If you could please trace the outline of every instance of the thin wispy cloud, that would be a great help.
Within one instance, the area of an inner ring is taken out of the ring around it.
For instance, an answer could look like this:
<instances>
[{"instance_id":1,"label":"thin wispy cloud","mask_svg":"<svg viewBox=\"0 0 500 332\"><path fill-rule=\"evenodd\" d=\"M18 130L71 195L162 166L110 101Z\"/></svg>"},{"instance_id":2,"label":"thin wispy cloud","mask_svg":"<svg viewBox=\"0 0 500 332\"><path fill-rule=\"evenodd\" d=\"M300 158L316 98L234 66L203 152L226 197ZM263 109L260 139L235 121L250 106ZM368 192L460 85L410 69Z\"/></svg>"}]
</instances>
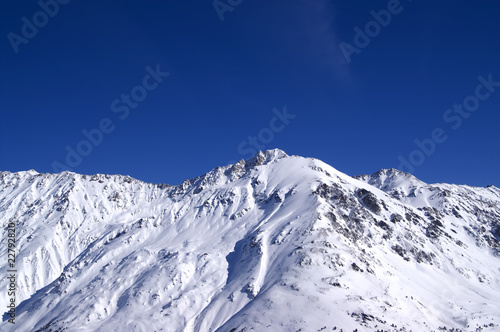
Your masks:
<instances>
[{"instance_id":1,"label":"thin wispy cloud","mask_svg":"<svg viewBox=\"0 0 500 332\"><path fill-rule=\"evenodd\" d=\"M320 0L318 1L299 1L295 7L297 18L302 30L305 35L305 50L310 56L314 58L327 69L331 71L335 78L343 83L352 83L352 78L349 67L341 51L338 46L341 40L336 30L336 19L338 16L338 12L333 2L326 0Z\"/></svg>"}]
</instances>

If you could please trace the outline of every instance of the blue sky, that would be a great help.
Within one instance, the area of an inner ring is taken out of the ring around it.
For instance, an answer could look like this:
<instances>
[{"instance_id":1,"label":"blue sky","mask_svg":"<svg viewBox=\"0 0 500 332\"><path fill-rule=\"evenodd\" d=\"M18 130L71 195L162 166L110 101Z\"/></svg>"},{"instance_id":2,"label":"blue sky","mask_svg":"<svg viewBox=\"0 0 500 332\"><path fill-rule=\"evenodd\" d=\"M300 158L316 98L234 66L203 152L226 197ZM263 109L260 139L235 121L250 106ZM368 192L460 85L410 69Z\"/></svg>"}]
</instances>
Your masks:
<instances>
[{"instance_id":1,"label":"blue sky","mask_svg":"<svg viewBox=\"0 0 500 332\"><path fill-rule=\"evenodd\" d=\"M500 26L498 1L396 1L315 1L297 0L253 1L245 0L195 1L41 0L43 1L1 1L0 84L0 170L16 171L34 169L40 172L54 172L63 168L86 174L102 173L127 174L144 181L177 184L235 160L248 159L256 149L282 148L286 153L318 158L349 175L372 173L382 168L401 168L428 182L444 182L482 186L491 184L499 186L500 123Z\"/></svg>"}]
</instances>

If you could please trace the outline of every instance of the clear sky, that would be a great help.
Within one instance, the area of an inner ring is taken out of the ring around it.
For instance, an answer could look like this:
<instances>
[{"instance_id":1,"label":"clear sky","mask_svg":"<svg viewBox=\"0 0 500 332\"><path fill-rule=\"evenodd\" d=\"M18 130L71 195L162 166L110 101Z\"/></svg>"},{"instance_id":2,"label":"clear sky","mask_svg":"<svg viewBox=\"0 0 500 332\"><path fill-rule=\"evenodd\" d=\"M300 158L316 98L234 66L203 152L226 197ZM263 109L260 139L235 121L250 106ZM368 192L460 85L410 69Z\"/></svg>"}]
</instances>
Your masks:
<instances>
[{"instance_id":1,"label":"clear sky","mask_svg":"<svg viewBox=\"0 0 500 332\"><path fill-rule=\"evenodd\" d=\"M66 169L85 174L103 173L126 174L145 181L175 184L202 174L217 166L251 156L257 149L281 148L288 153L317 158L350 175L372 173L382 168L401 168L428 182L444 182L482 186L492 184L500 187L499 163L500 159L500 1L426 0L355 1L295 0L253 1L247 0L187 1L59 0L25 1L0 1L1 34L0 51L0 170L16 171L34 169L40 172L53 172Z\"/></svg>"}]
</instances>

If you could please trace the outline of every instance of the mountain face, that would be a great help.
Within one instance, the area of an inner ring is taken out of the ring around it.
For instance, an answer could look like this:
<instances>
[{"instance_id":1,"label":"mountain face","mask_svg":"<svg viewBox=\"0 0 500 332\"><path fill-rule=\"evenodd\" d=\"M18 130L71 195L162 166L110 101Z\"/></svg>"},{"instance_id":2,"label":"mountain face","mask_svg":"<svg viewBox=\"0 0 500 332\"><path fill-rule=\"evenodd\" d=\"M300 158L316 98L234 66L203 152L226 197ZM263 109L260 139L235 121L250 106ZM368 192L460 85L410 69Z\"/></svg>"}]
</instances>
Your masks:
<instances>
[{"instance_id":1,"label":"mountain face","mask_svg":"<svg viewBox=\"0 0 500 332\"><path fill-rule=\"evenodd\" d=\"M230 166L219 167L202 176L175 186L146 183L121 175L42 174L32 171L0 174L0 220L3 226L0 248L1 257L7 258L7 223L16 224L17 306L15 324L8 323L8 314L3 314L2 331L286 331L498 331L500 326L500 190L492 186L485 188L443 184L427 184L410 175L393 169L380 171L374 174L351 177L318 160L287 155L281 150L270 150ZM0 295L0 306L6 311L9 298L4 290ZM0 287L6 291L9 279L1 278ZM0 274L6 277L8 267L2 264Z\"/></svg>"}]
</instances>

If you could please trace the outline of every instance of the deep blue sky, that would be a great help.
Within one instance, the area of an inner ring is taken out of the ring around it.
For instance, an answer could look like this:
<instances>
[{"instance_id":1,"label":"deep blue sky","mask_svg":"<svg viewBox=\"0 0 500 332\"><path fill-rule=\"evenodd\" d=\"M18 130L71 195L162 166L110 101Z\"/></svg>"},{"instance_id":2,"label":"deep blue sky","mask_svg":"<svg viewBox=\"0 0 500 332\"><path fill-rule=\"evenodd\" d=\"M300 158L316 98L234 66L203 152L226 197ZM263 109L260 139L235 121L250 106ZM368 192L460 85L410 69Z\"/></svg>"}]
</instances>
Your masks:
<instances>
[{"instance_id":1,"label":"deep blue sky","mask_svg":"<svg viewBox=\"0 0 500 332\"><path fill-rule=\"evenodd\" d=\"M491 93L483 87L478 90L484 100L473 105L479 75L500 83L500 3L496 1L458 1L404 0L396 7L394 1L312 1L306 0L244 1L219 16L212 1L121 1L74 0L59 6L58 12L47 20L36 1L9 0L0 2L1 28L0 58L1 74L0 170L16 171L34 169L40 172L54 172L53 162L66 165L67 149L88 148L81 130L94 130L103 122L114 129L70 170L87 174L101 173L126 174L145 181L176 184L234 160L250 157L251 143L247 137L261 135L260 145L266 149L278 147L290 154L319 158L351 176L400 166L399 156L416 161L411 173L427 182L445 182L483 186L490 184L500 186L499 162L500 158L500 87ZM379 31L373 30L370 43L353 54L348 64L340 47L341 42L354 45L355 27L376 29L371 12L387 9L388 5L394 10L389 23ZM154 71L158 64L160 71L170 73L160 84L147 77L148 92L146 98L129 108L120 98L133 90L140 99L147 65ZM418 151L414 140L428 140L437 127L448 140L436 144L435 151L426 156ZM458 114L446 111L467 99L476 110L459 123ZM285 106L288 113L297 116L284 125L274 118L273 108L282 112ZM33 23L34 16L40 26L35 36L26 23ZM110 105L116 100L114 113Z\"/></svg>"}]
</instances>

